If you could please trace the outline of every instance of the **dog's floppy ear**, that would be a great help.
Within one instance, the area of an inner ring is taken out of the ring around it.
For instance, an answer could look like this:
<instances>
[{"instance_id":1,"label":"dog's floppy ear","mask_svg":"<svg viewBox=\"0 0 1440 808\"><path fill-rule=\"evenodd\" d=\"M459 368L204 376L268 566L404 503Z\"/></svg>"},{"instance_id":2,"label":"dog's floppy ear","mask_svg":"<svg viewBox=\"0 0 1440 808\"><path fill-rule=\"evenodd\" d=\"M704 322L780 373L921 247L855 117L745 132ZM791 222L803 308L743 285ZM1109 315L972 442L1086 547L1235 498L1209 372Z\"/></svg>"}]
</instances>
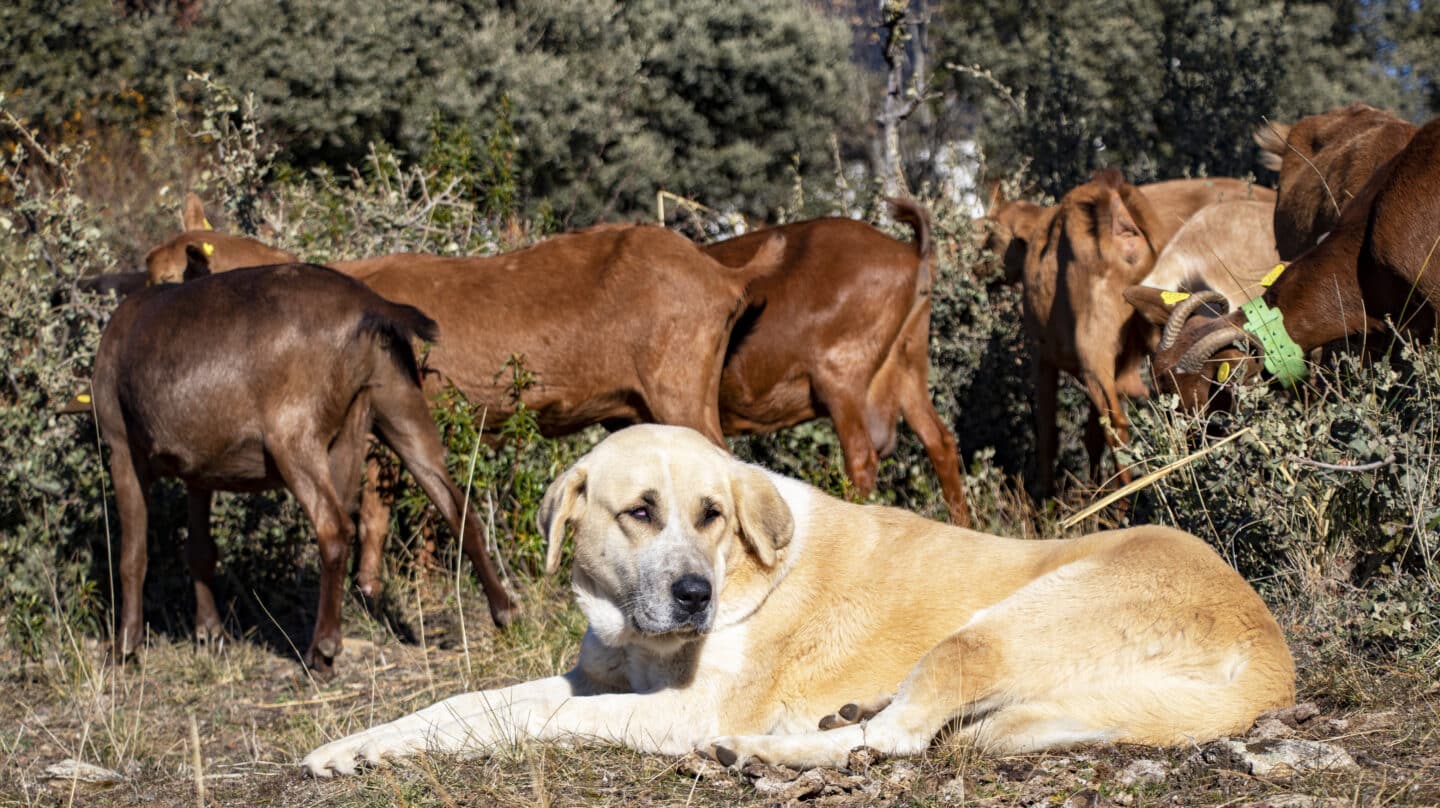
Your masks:
<instances>
[{"instance_id":1,"label":"dog's floppy ear","mask_svg":"<svg viewBox=\"0 0 1440 808\"><path fill-rule=\"evenodd\" d=\"M775 564L777 551L789 544L794 532L793 518L788 506L775 486L765 474L755 467L736 462L732 485L741 536L765 567Z\"/></svg>"},{"instance_id":2,"label":"dog's floppy ear","mask_svg":"<svg viewBox=\"0 0 1440 808\"><path fill-rule=\"evenodd\" d=\"M547 540L545 570L547 574L554 574L560 565L566 529L575 517L577 505L586 493L587 472L583 467L575 466L556 479L549 487L541 503L537 517L538 527Z\"/></svg>"}]
</instances>

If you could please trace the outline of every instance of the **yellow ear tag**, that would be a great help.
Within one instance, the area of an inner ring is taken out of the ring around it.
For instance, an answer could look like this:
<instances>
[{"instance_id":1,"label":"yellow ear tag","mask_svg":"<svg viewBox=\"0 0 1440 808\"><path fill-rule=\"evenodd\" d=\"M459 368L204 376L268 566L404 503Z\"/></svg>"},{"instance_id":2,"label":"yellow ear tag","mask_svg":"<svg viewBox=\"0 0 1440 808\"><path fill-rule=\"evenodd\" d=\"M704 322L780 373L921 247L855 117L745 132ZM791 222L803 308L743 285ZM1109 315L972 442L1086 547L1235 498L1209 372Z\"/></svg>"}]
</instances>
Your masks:
<instances>
[{"instance_id":1,"label":"yellow ear tag","mask_svg":"<svg viewBox=\"0 0 1440 808\"><path fill-rule=\"evenodd\" d=\"M207 242L202 242L202 250L205 256L209 257L213 255L215 247L211 243Z\"/></svg>"},{"instance_id":2,"label":"yellow ear tag","mask_svg":"<svg viewBox=\"0 0 1440 808\"><path fill-rule=\"evenodd\" d=\"M207 230L212 230L213 228L211 224L208 220L208 218L202 218L202 229Z\"/></svg>"},{"instance_id":3,"label":"yellow ear tag","mask_svg":"<svg viewBox=\"0 0 1440 808\"><path fill-rule=\"evenodd\" d=\"M1220 366L1217 373L1217 379L1219 383L1225 383L1231 375L1231 364L1227 361L1223 361Z\"/></svg>"},{"instance_id":4,"label":"yellow ear tag","mask_svg":"<svg viewBox=\"0 0 1440 808\"><path fill-rule=\"evenodd\" d=\"M1190 297L1190 293L1177 291L1168 291L1162 291L1161 298L1162 302L1167 306L1171 306Z\"/></svg>"},{"instance_id":5,"label":"yellow ear tag","mask_svg":"<svg viewBox=\"0 0 1440 808\"><path fill-rule=\"evenodd\" d=\"M80 394L76 396L76 402L83 404L89 404L91 401L91 396L88 394Z\"/></svg>"},{"instance_id":6,"label":"yellow ear tag","mask_svg":"<svg viewBox=\"0 0 1440 808\"><path fill-rule=\"evenodd\" d=\"M1287 265L1283 263L1278 263L1260 280L1259 284L1261 287L1268 288L1276 281L1285 270Z\"/></svg>"}]
</instances>

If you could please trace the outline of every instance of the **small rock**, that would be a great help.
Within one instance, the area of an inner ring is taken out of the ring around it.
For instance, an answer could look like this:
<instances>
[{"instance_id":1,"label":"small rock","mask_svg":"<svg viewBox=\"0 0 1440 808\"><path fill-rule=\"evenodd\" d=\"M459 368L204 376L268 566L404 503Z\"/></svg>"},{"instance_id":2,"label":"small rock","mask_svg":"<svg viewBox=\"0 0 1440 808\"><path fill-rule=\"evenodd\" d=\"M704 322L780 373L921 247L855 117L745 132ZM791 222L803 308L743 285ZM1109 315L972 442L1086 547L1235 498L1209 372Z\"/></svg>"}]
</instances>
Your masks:
<instances>
[{"instance_id":1,"label":"small rock","mask_svg":"<svg viewBox=\"0 0 1440 808\"><path fill-rule=\"evenodd\" d=\"M811 769L787 779L766 774L754 780L753 785L758 794L784 802L788 802L849 793L862 788L866 785L865 777L847 776L832 769ZM766 767L776 774L788 771L782 767Z\"/></svg>"},{"instance_id":2,"label":"small rock","mask_svg":"<svg viewBox=\"0 0 1440 808\"><path fill-rule=\"evenodd\" d=\"M901 760L894 763L890 772L886 779L886 785L889 789L898 790L908 789L918 776L918 771L913 763Z\"/></svg>"},{"instance_id":3,"label":"small rock","mask_svg":"<svg viewBox=\"0 0 1440 808\"><path fill-rule=\"evenodd\" d=\"M1303 702L1288 707L1263 713L1257 718L1257 723L1267 719L1274 719L1296 729L1309 722L1320 714L1318 707L1313 702Z\"/></svg>"},{"instance_id":4,"label":"small rock","mask_svg":"<svg viewBox=\"0 0 1440 808\"><path fill-rule=\"evenodd\" d=\"M863 773L868 771L870 767L884 760L884 755L875 749L863 746L852 749L848 755L846 767L850 771Z\"/></svg>"},{"instance_id":5,"label":"small rock","mask_svg":"<svg viewBox=\"0 0 1440 808\"><path fill-rule=\"evenodd\" d=\"M1350 755L1343 749L1336 745L1298 739L1276 739L1247 742L1234 740L1225 742L1239 769L1259 777L1283 777L1311 771L1343 771L1356 770L1358 766Z\"/></svg>"},{"instance_id":6,"label":"small rock","mask_svg":"<svg viewBox=\"0 0 1440 808\"><path fill-rule=\"evenodd\" d=\"M96 765L73 759L66 759L58 763L53 764L45 769L45 776L52 780L75 781L92 784L114 785L123 781L124 777L120 773Z\"/></svg>"},{"instance_id":7,"label":"small rock","mask_svg":"<svg viewBox=\"0 0 1440 808\"><path fill-rule=\"evenodd\" d=\"M705 780L729 776L726 767L714 760L692 751L680 759L677 764L677 769L680 773L697 779Z\"/></svg>"},{"instance_id":8,"label":"small rock","mask_svg":"<svg viewBox=\"0 0 1440 808\"><path fill-rule=\"evenodd\" d=\"M1262 717L1256 723L1247 737L1253 740L1261 740L1293 737L1297 731L1289 724L1276 718Z\"/></svg>"},{"instance_id":9,"label":"small rock","mask_svg":"<svg viewBox=\"0 0 1440 808\"><path fill-rule=\"evenodd\" d=\"M1023 782L1031 778L1036 772L1036 765L1024 760L999 761L995 766L996 772L1002 780L1013 782Z\"/></svg>"},{"instance_id":10,"label":"small rock","mask_svg":"<svg viewBox=\"0 0 1440 808\"><path fill-rule=\"evenodd\" d=\"M1147 759L1136 759L1129 764L1115 777L1121 785L1128 787L1138 783L1155 783L1164 781L1169 773L1169 769L1163 762Z\"/></svg>"},{"instance_id":11,"label":"small rock","mask_svg":"<svg viewBox=\"0 0 1440 808\"><path fill-rule=\"evenodd\" d=\"M1361 730L1365 731L1395 727L1400 724L1400 717L1397 710L1386 710L1372 713L1362 713L1350 717L1350 727L1352 731Z\"/></svg>"}]
</instances>

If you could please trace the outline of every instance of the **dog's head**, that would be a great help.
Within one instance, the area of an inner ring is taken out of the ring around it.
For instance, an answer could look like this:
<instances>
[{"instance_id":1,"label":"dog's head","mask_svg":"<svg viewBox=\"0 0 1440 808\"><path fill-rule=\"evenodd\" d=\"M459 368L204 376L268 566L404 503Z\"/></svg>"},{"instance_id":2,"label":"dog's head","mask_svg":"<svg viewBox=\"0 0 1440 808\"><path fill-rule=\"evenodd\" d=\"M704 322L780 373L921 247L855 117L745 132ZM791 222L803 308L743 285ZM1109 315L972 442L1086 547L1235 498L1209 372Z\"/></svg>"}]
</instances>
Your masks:
<instances>
[{"instance_id":1,"label":"dog's head","mask_svg":"<svg viewBox=\"0 0 1440 808\"><path fill-rule=\"evenodd\" d=\"M558 568L567 527L574 526L573 581L578 600L596 637L611 647L636 642L661 651L671 651L721 625L733 623L755 609L776 580L795 526L789 508L766 472L734 459L693 430L647 424L629 428L608 437L551 485L540 507L539 524L548 541L546 566L551 572Z\"/></svg>"}]
</instances>

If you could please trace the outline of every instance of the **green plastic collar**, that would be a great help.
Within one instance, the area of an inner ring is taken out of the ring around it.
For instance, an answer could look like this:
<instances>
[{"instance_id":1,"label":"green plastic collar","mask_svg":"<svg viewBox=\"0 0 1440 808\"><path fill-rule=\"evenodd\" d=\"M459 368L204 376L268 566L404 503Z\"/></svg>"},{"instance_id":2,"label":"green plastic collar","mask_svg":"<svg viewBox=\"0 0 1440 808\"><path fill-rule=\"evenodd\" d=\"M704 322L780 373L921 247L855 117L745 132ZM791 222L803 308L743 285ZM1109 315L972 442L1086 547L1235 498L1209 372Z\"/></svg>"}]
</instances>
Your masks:
<instances>
[{"instance_id":1,"label":"green plastic collar","mask_svg":"<svg viewBox=\"0 0 1440 808\"><path fill-rule=\"evenodd\" d=\"M1247 318L1243 328L1258 338L1264 349L1264 368L1288 388L1307 377L1308 371L1303 352L1288 334L1284 326L1282 312L1267 305L1261 295L1240 306Z\"/></svg>"}]
</instances>

